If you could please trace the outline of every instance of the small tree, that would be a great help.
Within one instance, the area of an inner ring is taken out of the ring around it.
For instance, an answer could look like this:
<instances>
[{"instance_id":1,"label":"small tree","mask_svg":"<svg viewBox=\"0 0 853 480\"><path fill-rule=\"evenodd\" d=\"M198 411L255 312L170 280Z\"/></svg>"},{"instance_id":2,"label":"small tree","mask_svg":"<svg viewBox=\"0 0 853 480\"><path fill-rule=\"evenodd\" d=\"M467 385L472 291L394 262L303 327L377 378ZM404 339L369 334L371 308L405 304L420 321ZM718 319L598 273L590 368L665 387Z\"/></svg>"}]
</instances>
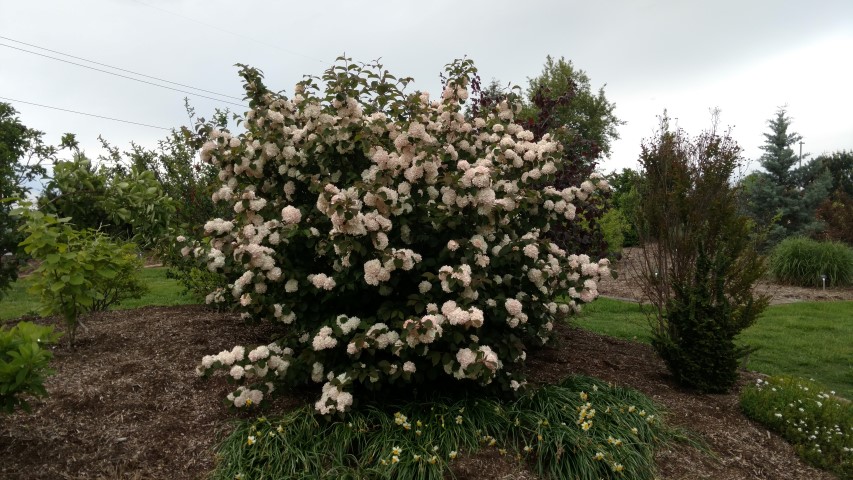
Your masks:
<instances>
[{"instance_id":1,"label":"small tree","mask_svg":"<svg viewBox=\"0 0 853 480\"><path fill-rule=\"evenodd\" d=\"M853 198L842 191L836 191L832 196L821 204L817 211L818 218L825 223L825 229L821 235L824 239L844 242L853 246Z\"/></svg>"},{"instance_id":2,"label":"small tree","mask_svg":"<svg viewBox=\"0 0 853 480\"><path fill-rule=\"evenodd\" d=\"M104 234L90 229L76 230L69 223L69 218L59 219L52 215L29 209L27 204L15 211L26 220L20 228L26 237L21 244L27 254L40 261L38 268L33 272L34 279L29 292L40 296L41 315L60 315L66 323L69 343L73 347L77 327L82 324L81 317L87 312L103 310L126 299L141 297L148 290L139 280L137 274L142 265L136 254L136 246L131 243L116 243Z\"/></svg>"},{"instance_id":3,"label":"small tree","mask_svg":"<svg viewBox=\"0 0 853 480\"><path fill-rule=\"evenodd\" d=\"M624 236L624 247L635 246L638 244L638 236L636 226L636 212L639 207L640 200L638 188L643 179L640 173L632 169L624 169L620 172L613 172L606 176L611 188L612 195L611 210L617 213L625 219L624 228L622 232Z\"/></svg>"},{"instance_id":4,"label":"small tree","mask_svg":"<svg viewBox=\"0 0 853 480\"><path fill-rule=\"evenodd\" d=\"M743 352L734 345L735 336L752 323L767 304L767 298L753 295L752 286L765 272L763 261L754 248L753 225L748 218L738 213L738 191L730 181L741 160L740 149L728 133L717 135L715 114L714 128L692 139L679 128L672 132L665 113L655 138L643 145L640 159L644 178L640 185L642 203L638 213L638 229L643 252L641 266L641 285L652 304L653 344L679 383L708 392L725 392L735 383L738 356Z\"/></svg>"}]
</instances>

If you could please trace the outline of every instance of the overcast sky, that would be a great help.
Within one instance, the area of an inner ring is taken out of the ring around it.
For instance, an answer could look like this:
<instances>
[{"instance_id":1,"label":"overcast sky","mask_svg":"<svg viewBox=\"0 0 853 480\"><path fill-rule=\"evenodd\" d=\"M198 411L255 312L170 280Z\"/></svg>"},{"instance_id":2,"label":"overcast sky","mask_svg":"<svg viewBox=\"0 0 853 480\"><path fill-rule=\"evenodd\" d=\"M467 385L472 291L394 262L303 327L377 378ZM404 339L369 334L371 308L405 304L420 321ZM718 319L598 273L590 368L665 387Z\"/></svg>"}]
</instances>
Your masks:
<instances>
[{"instance_id":1,"label":"overcast sky","mask_svg":"<svg viewBox=\"0 0 853 480\"><path fill-rule=\"evenodd\" d=\"M394 75L415 77L414 88L439 94L442 66L463 55L474 59L482 77L527 86L527 79L540 73L546 56L564 57L589 74L594 89L604 85L607 98L616 104L616 115L627 122L602 167L605 171L636 166L640 142L651 134L664 107L691 134L709 126L709 108L720 107L722 125L730 125L747 158L758 159L767 121L784 104L793 118L793 129L804 136L804 153L819 154L853 147L853 1L722 0L698 2L681 0L541 1L468 0L419 2L376 0L365 1L177 0L0 0L0 43L78 63L84 62L12 41L21 42L207 90L242 97L242 90L234 63L244 63L264 70L268 87L289 93L304 74L319 75L342 53L364 62L379 58ZM0 96L167 128L187 124L183 94L0 46ZM121 148L133 141L152 147L167 131L63 112L12 101L25 125L45 132L48 143L58 143L62 132L74 133L89 156L99 155L98 134ZM201 117L228 104L199 97L189 97Z\"/></svg>"}]
</instances>

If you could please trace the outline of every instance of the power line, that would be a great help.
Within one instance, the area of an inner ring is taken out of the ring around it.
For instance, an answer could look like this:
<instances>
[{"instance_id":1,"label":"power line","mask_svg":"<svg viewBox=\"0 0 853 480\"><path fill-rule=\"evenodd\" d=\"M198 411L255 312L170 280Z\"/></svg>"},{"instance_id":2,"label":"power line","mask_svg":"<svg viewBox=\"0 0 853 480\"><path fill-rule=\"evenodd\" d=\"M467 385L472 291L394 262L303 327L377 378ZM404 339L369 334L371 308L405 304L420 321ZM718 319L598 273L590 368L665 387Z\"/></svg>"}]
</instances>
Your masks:
<instances>
[{"instance_id":1,"label":"power line","mask_svg":"<svg viewBox=\"0 0 853 480\"><path fill-rule=\"evenodd\" d=\"M135 75L152 79L167 83L184 87L220 96L237 100L243 100L242 98L216 92L172 81L122 68L113 66L103 63L50 49L18 40L3 36L0 36L0 38L9 41L61 55L71 58L102 66L116 70L133 74Z\"/></svg>"},{"instance_id":2,"label":"power line","mask_svg":"<svg viewBox=\"0 0 853 480\"><path fill-rule=\"evenodd\" d=\"M0 45L9 48L58 61L89 69L123 78L158 87L179 92L198 97L238 106L243 107L247 107L247 105L233 102L189 91L163 85L105 70L78 63L44 54L1 43Z\"/></svg>"},{"instance_id":3,"label":"power line","mask_svg":"<svg viewBox=\"0 0 853 480\"><path fill-rule=\"evenodd\" d=\"M135 2L153 9L157 9L166 13L180 17L185 19L229 34L235 36L252 41L259 44L263 45L294 55L319 62L325 65L327 62L320 59L302 54L298 52L282 48L276 45L269 43L232 31L204 22L188 16L152 5L139 0L132 0Z\"/></svg>"},{"instance_id":4,"label":"power line","mask_svg":"<svg viewBox=\"0 0 853 480\"><path fill-rule=\"evenodd\" d=\"M131 124L164 130L171 130L170 128L162 127L143 123L120 119L83 112L46 105L20 100L0 96L0 99L6 100L14 102L32 105L50 109L52 109L72 113L89 116L114 121Z\"/></svg>"}]
</instances>

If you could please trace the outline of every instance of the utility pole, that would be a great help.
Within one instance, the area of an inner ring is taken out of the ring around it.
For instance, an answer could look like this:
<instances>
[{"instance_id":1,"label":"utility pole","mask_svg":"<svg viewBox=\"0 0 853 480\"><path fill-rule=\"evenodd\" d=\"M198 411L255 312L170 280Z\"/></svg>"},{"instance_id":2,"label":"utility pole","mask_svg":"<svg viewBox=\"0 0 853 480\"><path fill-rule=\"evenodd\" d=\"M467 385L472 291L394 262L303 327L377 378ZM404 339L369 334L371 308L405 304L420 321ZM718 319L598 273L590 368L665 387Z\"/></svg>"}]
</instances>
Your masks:
<instances>
[{"instance_id":1,"label":"utility pole","mask_svg":"<svg viewBox=\"0 0 853 480\"><path fill-rule=\"evenodd\" d=\"M803 167L802 166L802 147L804 142L801 140L799 143L800 150L799 151L799 168Z\"/></svg>"}]
</instances>

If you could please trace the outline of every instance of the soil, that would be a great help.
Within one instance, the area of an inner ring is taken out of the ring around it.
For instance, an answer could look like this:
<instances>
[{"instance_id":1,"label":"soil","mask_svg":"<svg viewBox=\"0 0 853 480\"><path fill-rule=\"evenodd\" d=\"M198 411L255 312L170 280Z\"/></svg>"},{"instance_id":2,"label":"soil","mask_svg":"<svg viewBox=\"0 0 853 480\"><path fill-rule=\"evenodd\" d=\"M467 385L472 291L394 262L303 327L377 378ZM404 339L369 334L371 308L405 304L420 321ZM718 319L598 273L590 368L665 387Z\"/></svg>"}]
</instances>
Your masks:
<instances>
[{"instance_id":1,"label":"soil","mask_svg":"<svg viewBox=\"0 0 853 480\"><path fill-rule=\"evenodd\" d=\"M88 331L78 331L78 344L73 352L66 345L55 346L53 366L57 373L45 382L50 397L33 401L33 413L18 412L3 417L0 426L0 479L138 478L204 478L215 466L215 446L229 433L233 419L250 417L250 413L237 414L221 403L229 388L222 378L203 380L196 377L193 370L202 356L239 344L258 344L270 336L264 325L246 325L233 314L216 313L199 306L173 307L153 307L96 314L87 320ZM560 325L558 346L537 351L529 356L529 377L536 382L555 382L571 374L586 374L642 391L667 410L666 419L672 424L694 431L714 453L715 458L684 444L671 445L659 451L656 459L661 479L832 479L831 475L805 465L785 441L744 417L738 408L737 391L724 395L702 395L679 389L655 354L647 345L615 339ZM536 479L529 469L491 451L461 457L452 466L458 479ZM272 414L312 400L311 394L281 395L271 406ZM756 374L744 373L741 385L754 380Z\"/></svg>"}]
</instances>

